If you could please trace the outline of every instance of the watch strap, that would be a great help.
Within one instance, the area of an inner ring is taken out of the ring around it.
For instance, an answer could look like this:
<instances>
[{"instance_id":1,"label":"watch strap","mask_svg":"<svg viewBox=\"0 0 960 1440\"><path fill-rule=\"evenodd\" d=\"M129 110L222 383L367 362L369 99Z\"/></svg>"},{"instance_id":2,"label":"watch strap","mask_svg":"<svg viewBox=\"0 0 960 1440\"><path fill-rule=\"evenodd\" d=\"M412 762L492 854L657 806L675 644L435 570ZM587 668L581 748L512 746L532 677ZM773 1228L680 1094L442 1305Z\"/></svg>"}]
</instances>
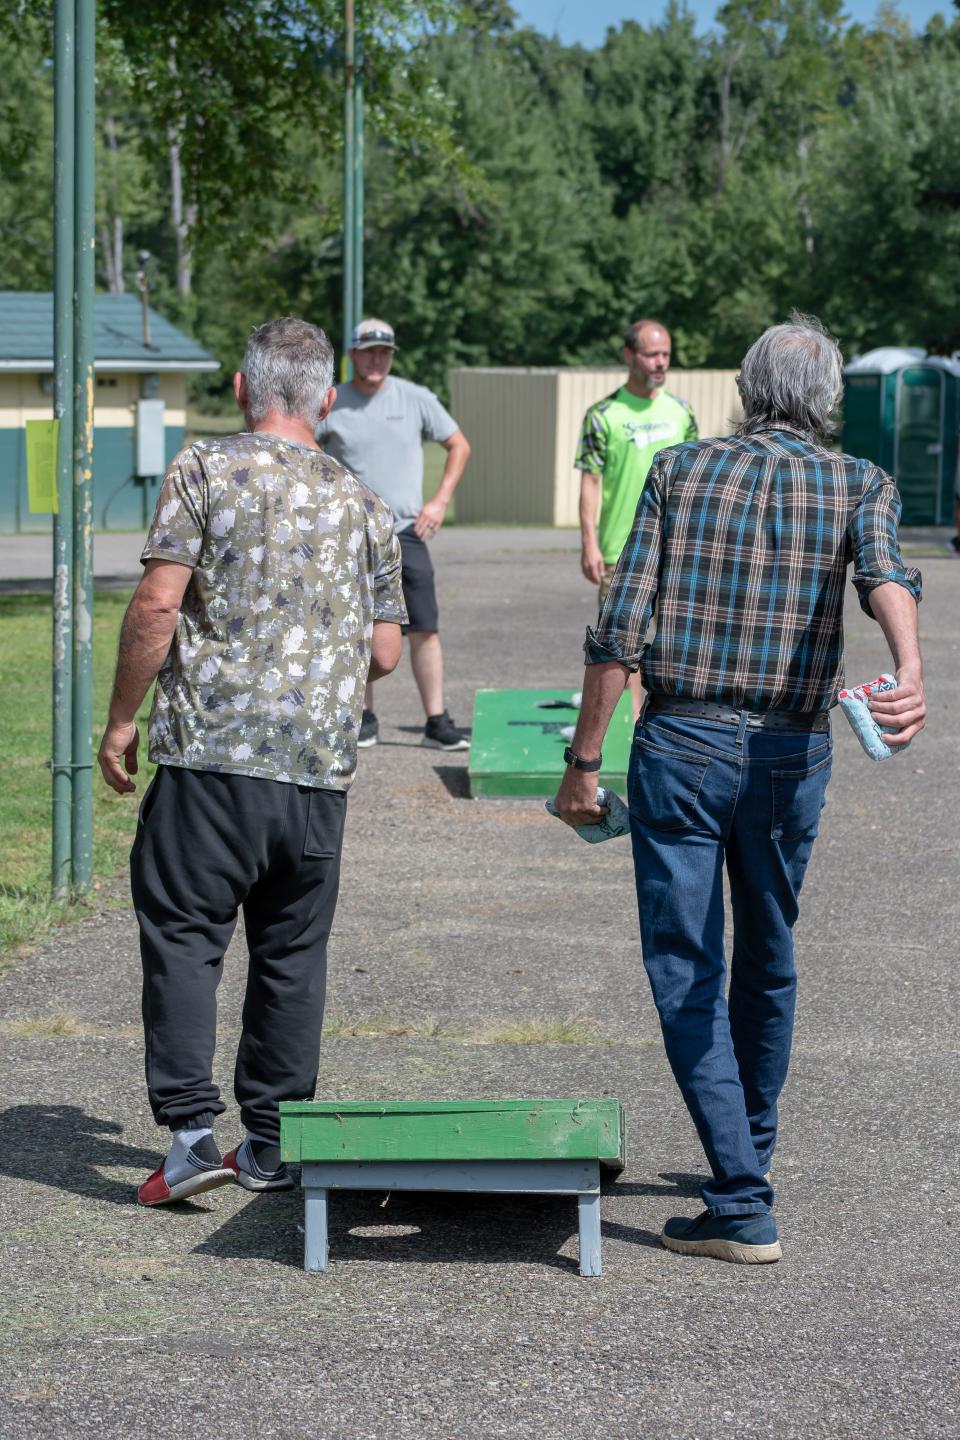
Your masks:
<instances>
[{"instance_id":1,"label":"watch strap","mask_svg":"<svg viewBox=\"0 0 960 1440\"><path fill-rule=\"evenodd\" d=\"M597 772L601 769L602 761L602 756L589 760L582 758L568 745L564 751L563 757L566 765L584 772Z\"/></svg>"}]
</instances>

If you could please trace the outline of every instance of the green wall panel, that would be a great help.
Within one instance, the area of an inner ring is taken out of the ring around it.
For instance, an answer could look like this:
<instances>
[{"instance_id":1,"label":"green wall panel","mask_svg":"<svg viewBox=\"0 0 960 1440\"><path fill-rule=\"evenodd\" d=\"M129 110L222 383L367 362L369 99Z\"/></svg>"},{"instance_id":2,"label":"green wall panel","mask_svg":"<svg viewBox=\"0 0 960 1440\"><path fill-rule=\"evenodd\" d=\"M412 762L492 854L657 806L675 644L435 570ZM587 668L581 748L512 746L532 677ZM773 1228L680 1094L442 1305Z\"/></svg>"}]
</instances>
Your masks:
<instances>
[{"instance_id":1,"label":"green wall panel","mask_svg":"<svg viewBox=\"0 0 960 1440\"><path fill-rule=\"evenodd\" d=\"M96 428L94 442L94 523L96 531L145 529L153 515L162 477L137 478L132 475L135 461L133 426L126 428ZM29 511L27 486L24 431L21 429L0 430L0 534L49 533L52 519L49 515L32 515ZM165 432L166 457L169 462L184 443L185 432L183 426L167 426Z\"/></svg>"}]
</instances>

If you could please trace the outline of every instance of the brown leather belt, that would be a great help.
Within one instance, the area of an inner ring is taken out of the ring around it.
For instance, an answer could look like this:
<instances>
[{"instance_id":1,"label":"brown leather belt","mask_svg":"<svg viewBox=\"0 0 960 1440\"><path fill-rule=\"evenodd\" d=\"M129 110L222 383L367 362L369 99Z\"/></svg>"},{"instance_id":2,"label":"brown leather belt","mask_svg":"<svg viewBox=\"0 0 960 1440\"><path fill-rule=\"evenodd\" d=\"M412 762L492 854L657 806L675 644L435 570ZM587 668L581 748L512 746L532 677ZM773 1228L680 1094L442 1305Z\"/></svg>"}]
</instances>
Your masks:
<instances>
[{"instance_id":1,"label":"brown leather belt","mask_svg":"<svg viewBox=\"0 0 960 1440\"><path fill-rule=\"evenodd\" d=\"M738 725L745 716L745 728L752 730L800 731L829 732L829 712L823 711L814 713L785 710L773 710L762 712L751 712L739 710L715 702L652 694L647 699L644 714L673 714L693 720L702 720Z\"/></svg>"}]
</instances>

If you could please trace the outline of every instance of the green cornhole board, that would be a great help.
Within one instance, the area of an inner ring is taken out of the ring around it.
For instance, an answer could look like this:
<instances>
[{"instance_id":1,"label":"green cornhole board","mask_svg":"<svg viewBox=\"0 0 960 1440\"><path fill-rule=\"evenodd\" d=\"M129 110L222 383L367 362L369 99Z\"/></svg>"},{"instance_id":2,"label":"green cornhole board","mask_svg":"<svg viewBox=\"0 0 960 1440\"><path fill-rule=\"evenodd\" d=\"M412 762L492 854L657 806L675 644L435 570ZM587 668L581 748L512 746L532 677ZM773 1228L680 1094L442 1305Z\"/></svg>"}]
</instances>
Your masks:
<instances>
[{"instance_id":1,"label":"green cornhole board","mask_svg":"<svg viewBox=\"0 0 960 1440\"><path fill-rule=\"evenodd\" d=\"M512 795L553 796L564 773L563 751L569 742L560 733L563 728L576 724L579 712L570 702L571 689L483 690L476 692L472 729L469 771L472 796ZM634 726L631 696L626 692L619 702L603 745L603 783L622 792L626 786L626 774Z\"/></svg>"},{"instance_id":2,"label":"green cornhole board","mask_svg":"<svg viewBox=\"0 0 960 1440\"><path fill-rule=\"evenodd\" d=\"M284 1161L301 1164L301 1181L305 1194L304 1269L326 1271L328 1258L327 1198L329 1190L409 1190L500 1193L575 1194L578 1198L581 1275L601 1275L599 1190L601 1168L618 1173L625 1164L625 1126L621 1104L613 1099L512 1099L504 1100L349 1102L281 1102L281 1147Z\"/></svg>"}]
</instances>

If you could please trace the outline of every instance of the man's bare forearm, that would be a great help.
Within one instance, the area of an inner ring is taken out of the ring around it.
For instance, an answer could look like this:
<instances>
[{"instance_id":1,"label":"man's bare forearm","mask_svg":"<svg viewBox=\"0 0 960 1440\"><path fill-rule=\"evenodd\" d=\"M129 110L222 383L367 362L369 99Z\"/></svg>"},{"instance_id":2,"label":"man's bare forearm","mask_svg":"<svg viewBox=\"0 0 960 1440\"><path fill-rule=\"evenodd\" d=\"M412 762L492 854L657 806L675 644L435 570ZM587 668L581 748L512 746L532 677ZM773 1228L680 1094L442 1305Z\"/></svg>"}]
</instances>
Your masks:
<instances>
[{"instance_id":1,"label":"man's bare forearm","mask_svg":"<svg viewBox=\"0 0 960 1440\"><path fill-rule=\"evenodd\" d=\"M130 602L121 627L116 672L109 710L109 723L114 724L132 724L139 707L167 657L176 630L179 608L144 599L138 591Z\"/></svg>"},{"instance_id":2,"label":"man's bare forearm","mask_svg":"<svg viewBox=\"0 0 960 1440\"><path fill-rule=\"evenodd\" d=\"M447 451L442 478L435 497L445 505L449 504L461 479L471 452L470 444L460 431L447 442L443 442L443 448Z\"/></svg>"},{"instance_id":3,"label":"man's bare forearm","mask_svg":"<svg viewBox=\"0 0 960 1440\"><path fill-rule=\"evenodd\" d=\"M581 476L579 507L579 517L582 539L584 543L590 542L597 543L597 524L600 506L601 476L584 471Z\"/></svg>"},{"instance_id":4,"label":"man's bare forearm","mask_svg":"<svg viewBox=\"0 0 960 1440\"><path fill-rule=\"evenodd\" d=\"M401 628L398 623L383 621L374 621L371 648L371 656L368 674L368 683L384 678L394 671L402 655L403 641Z\"/></svg>"},{"instance_id":5,"label":"man's bare forearm","mask_svg":"<svg viewBox=\"0 0 960 1440\"><path fill-rule=\"evenodd\" d=\"M918 606L911 592L898 582L886 582L872 589L869 598L870 607L883 632L896 668L909 667L919 667L921 663L918 627Z\"/></svg>"},{"instance_id":6,"label":"man's bare forearm","mask_svg":"<svg viewBox=\"0 0 960 1440\"><path fill-rule=\"evenodd\" d=\"M623 692L630 671L616 661L586 666L580 714L571 748L583 760L595 760L600 756L603 741L616 706ZM555 799L557 814L570 826L595 823L601 813L597 805L598 772L578 770L571 766L567 768Z\"/></svg>"},{"instance_id":7,"label":"man's bare forearm","mask_svg":"<svg viewBox=\"0 0 960 1440\"><path fill-rule=\"evenodd\" d=\"M886 582L870 591L870 607L882 629L894 662L898 686L894 691L870 697L870 711L875 721L889 732L885 737L888 744L895 748L905 744L924 727L926 713L918 628L918 605L911 592L897 582Z\"/></svg>"},{"instance_id":8,"label":"man's bare forearm","mask_svg":"<svg viewBox=\"0 0 960 1440\"><path fill-rule=\"evenodd\" d=\"M584 677L584 685L579 718L572 744L574 751L584 759L594 759L601 753L603 741L616 706L622 694L630 673L627 667L614 661L586 666Z\"/></svg>"}]
</instances>

